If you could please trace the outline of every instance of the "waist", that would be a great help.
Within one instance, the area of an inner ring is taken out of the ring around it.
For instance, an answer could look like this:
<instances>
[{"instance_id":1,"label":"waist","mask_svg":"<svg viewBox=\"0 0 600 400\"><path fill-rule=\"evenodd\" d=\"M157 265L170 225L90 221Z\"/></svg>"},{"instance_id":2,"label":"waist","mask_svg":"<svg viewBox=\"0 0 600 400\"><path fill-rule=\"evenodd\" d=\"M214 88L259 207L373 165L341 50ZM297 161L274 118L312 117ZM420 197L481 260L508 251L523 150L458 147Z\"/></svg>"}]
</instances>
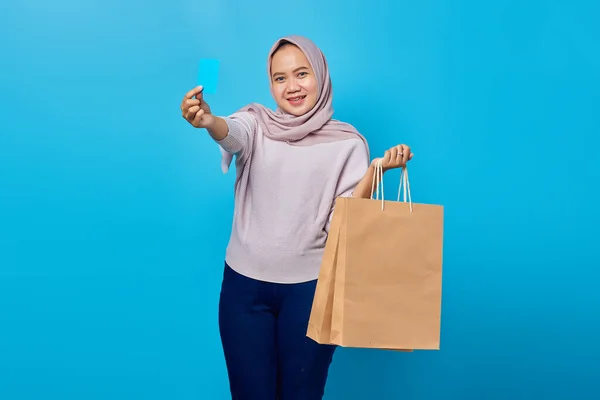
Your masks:
<instances>
[{"instance_id":1,"label":"waist","mask_svg":"<svg viewBox=\"0 0 600 400\"><path fill-rule=\"evenodd\" d=\"M294 237L290 235L284 240L270 240L273 238L255 238L250 240L241 238L238 232L234 229L231 235L226 254L226 262L236 271L251 278L264 281L278 283L299 283L313 280L318 278L324 250L324 242L316 241L307 246L302 242L294 242Z\"/></svg>"}]
</instances>

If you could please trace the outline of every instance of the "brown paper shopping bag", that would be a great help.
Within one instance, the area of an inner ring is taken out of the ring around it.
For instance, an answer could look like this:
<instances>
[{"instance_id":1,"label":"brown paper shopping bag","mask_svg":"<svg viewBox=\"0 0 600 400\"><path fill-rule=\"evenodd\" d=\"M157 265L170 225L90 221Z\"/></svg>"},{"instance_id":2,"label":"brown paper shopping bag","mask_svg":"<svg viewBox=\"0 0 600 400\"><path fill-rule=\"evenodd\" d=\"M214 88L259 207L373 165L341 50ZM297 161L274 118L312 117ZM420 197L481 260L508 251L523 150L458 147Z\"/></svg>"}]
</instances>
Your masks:
<instances>
[{"instance_id":1,"label":"brown paper shopping bag","mask_svg":"<svg viewBox=\"0 0 600 400\"><path fill-rule=\"evenodd\" d=\"M400 191L397 202L384 201L382 175L380 165L377 169L377 198L381 187L381 199L340 198L336 202L330 237L323 262L319 279L323 278L325 282L319 282L313 305L314 316L313 325L320 319L322 329L319 336L309 327L308 336L321 343L329 343L349 347L392 349L440 349L442 252L443 244L443 206L412 203L407 170L402 169L400 190L404 186L404 201L400 202ZM319 314L321 307L325 312Z\"/></svg>"},{"instance_id":2,"label":"brown paper shopping bag","mask_svg":"<svg viewBox=\"0 0 600 400\"><path fill-rule=\"evenodd\" d=\"M311 312L308 325L307 336L313 339L319 343L327 344L331 344L331 330L335 279L340 231L344 215L343 208L345 204L340 205L336 204L330 226L328 238L325 248L320 272L317 283Z\"/></svg>"}]
</instances>

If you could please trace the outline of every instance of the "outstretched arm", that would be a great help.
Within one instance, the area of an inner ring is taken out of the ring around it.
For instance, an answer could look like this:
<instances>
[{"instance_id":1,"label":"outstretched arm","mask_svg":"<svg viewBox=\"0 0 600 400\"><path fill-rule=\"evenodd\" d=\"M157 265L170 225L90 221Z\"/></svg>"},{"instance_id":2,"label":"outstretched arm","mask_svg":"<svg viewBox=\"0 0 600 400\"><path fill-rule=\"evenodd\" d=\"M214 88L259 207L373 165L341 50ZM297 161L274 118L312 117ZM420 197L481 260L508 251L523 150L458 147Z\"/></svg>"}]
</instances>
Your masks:
<instances>
[{"instance_id":1,"label":"outstretched arm","mask_svg":"<svg viewBox=\"0 0 600 400\"><path fill-rule=\"evenodd\" d=\"M199 86L187 92L182 101L181 106L182 117L188 121L193 126L197 128L205 128L213 139L220 144L227 151L233 153L239 152L244 148L248 141L248 137L249 133L247 128L248 122L244 125L230 118L226 119L212 114L210 107L203 97L203 86Z\"/></svg>"}]
</instances>

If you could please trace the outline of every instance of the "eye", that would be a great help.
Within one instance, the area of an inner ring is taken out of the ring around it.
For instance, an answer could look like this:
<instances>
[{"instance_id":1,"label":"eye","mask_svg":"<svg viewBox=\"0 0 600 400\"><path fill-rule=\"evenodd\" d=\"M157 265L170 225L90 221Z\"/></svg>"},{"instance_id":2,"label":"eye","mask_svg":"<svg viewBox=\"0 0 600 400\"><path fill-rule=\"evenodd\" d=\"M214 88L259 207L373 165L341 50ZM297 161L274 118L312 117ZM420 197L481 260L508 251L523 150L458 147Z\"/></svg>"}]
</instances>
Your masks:
<instances>
[{"instance_id":1,"label":"eye","mask_svg":"<svg viewBox=\"0 0 600 400\"><path fill-rule=\"evenodd\" d=\"M275 78L274 81L279 82L281 82L283 79L283 77L279 76Z\"/></svg>"},{"instance_id":2,"label":"eye","mask_svg":"<svg viewBox=\"0 0 600 400\"><path fill-rule=\"evenodd\" d=\"M302 72L301 72L297 75L300 77L306 77L304 76L308 75L308 73L304 71Z\"/></svg>"}]
</instances>

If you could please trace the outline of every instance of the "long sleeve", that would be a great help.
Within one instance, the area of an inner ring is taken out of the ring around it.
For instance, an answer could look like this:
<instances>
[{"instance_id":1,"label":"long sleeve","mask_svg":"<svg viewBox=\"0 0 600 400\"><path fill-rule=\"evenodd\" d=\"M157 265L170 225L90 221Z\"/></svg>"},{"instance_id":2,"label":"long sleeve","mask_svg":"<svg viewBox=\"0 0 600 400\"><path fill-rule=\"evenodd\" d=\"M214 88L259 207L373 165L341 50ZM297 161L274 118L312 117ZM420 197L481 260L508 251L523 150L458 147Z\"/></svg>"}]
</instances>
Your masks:
<instances>
[{"instance_id":1,"label":"long sleeve","mask_svg":"<svg viewBox=\"0 0 600 400\"><path fill-rule=\"evenodd\" d=\"M362 141L357 141L357 144L349 155L347 162L342 171L340 176L336 190L336 197L348 197L352 196L354 190L358 184L362 179L367 171L370 163L367 150Z\"/></svg>"},{"instance_id":2,"label":"long sleeve","mask_svg":"<svg viewBox=\"0 0 600 400\"><path fill-rule=\"evenodd\" d=\"M335 192L335 197L351 197L356 187L365 175L368 169L370 162L367 149L362 141L357 141L357 143L349 154L345 165L341 172ZM326 227L325 228L328 233L335 208L335 198L332 204L331 209Z\"/></svg>"},{"instance_id":3,"label":"long sleeve","mask_svg":"<svg viewBox=\"0 0 600 400\"><path fill-rule=\"evenodd\" d=\"M220 148L222 155L221 166L223 173L227 173L234 155L238 158L238 165L244 163L248 156L252 148L252 141L255 136L257 128L257 122L253 116L246 112L239 112L226 117L222 117L228 127L228 134L223 140L216 141Z\"/></svg>"}]
</instances>

